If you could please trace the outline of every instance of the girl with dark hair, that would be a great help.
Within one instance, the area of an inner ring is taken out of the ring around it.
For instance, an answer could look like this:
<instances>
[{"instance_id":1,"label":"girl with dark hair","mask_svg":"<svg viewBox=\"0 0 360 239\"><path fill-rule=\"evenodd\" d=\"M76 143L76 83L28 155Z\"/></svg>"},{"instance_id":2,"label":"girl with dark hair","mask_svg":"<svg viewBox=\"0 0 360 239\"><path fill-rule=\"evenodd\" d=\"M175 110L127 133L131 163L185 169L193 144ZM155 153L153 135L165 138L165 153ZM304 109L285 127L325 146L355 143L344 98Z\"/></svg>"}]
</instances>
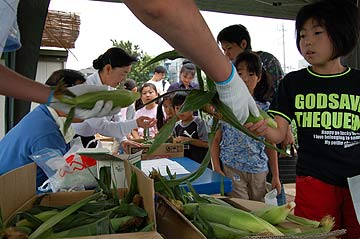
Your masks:
<instances>
[{"instance_id":1,"label":"girl with dark hair","mask_svg":"<svg viewBox=\"0 0 360 239\"><path fill-rule=\"evenodd\" d=\"M179 89L199 89L199 85L195 82L192 81L194 80L196 73L196 66L192 63L188 62L188 63L183 64L180 70L179 76L181 80L170 85L167 92Z\"/></svg>"},{"instance_id":2,"label":"girl with dark hair","mask_svg":"<svg viewBox=\"0 0 360 239\"><path fill-rule=\"evenodd\" d=\"M210 150L213 164L213 170L232 179L233 190L230 194L231 196L249 200L264 201L264 197L267 191L266 186L266 177L269 170L269 164L272 175L272 188L276 188L279 193L281 192L281 186L279 176L277 158L277 154L275 150L265 148L265 145L260 142L255 140L241 132L227 123L223 123L215 135L212 146ZM234 64L240 77L245 83L257 103L259 108L266 111L269 107L270 103L268 100L273 92L271 85L271 81L263 70L260 58L257 54L249 51L246 51L238 55ZM220 167L222 162L223 168Z\"/></svg>"},{"instance_id":3,"label":"girl with dark hair","mask_svg":"<svg viewBox=\"0 0 360 239\"><path fill-rule=\"evenodd\" d=\"M151 118L156 118L157 109L158 105L156 101L149 103L151 101L158 97L158 93L155 85L151 83L144 83L142 87L141 87L139 91L141 95L141 100L142 102L145 106L141 108L135 112L135 118L140 117L144 117L145 116ZM153 138L159 132L155 124L154 126L150 127L143 127L135 128L132 132L132 134L135 140L136 139L143 138L147 136ZM145 129L147 130L149 134L145 136Z\"/></svg>"},{"instance_id":4,"label":"girl with dark hair","mask_svg":"<svg viewBox=\"0 0 360 239\"><path fill-rule=\"evenodd\" d=\"M175 112L172 106L172 104L173 94L168 94L164 96L163 96L158 105L156 117L157 119L157 127L159 131L162 127L164 125L173 117L175 116Z\"/></svg>"},{"instance_id":5,"label":"girl with dark hair","mask_svg":"<svg viewBox=\"0 0 360 239\"><path fill-rule=\"evenodd\" d=\"M335 229L346 229L348 233L340 238L360 238L360 226L355 213L354 206L348 184L348 178L360 175L360 146L359 142L360 134L359 127L360 118L359 107L360 71L343 65L340 58L345 56L353 50L359 40L359 14L357 6L349 1L322 0L305 6L298 12L296 19L296 43L299 51L310 66L306 68L287 74L280 84L279 90L272 103L269 112L275 115L275 120L279 126L275 129L267 127L264 121L248 126L252 131L265 136L270 142L277 143L282 140L292 119L296 121L299 149L296 170L296 180L295 215L301 216L318 221L323 217L328 214L335 218Z\"/></svg>"},{"instance_id":6,"label":"girl with dark hair","mask_svg":"<svg viewBox=\"0 0 360 239\"><path fill-rule=\"evenodd\" d=\"M109 49L103 54L93 61L93 66L97 71L88 77L87 76L86 84L93 85L103 85L107 86L108 90L114 90L121 82L125 80L127 75L130 71L133 63L137 61L136 57L130 55L120 48L114 47ZM94 118L86 120L84 122L72 125L75 129L77 134L81 136L92 137L98 133L104 136L113 137L119 139L125 138L134 128L141 127L151 127L156 124L156 119L144 116L130 120L122 121L117 121L114 117L115 113L119 112L121 109L116 109L112 116L99 118Z\"/></svg>"}]
</instances>

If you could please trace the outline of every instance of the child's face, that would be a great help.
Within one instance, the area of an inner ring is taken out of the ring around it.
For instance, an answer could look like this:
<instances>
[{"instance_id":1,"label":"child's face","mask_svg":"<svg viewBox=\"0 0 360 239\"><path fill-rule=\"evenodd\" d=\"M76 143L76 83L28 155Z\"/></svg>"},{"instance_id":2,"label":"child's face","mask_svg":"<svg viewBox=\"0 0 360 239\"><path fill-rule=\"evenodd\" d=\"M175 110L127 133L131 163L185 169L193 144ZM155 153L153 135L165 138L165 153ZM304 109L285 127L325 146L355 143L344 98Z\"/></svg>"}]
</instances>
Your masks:
<instances>
[{"instance_id":1,"label":"child's face","mask_svg":"<svg viewBox=\"0 0 360 239\"><path fill-rule=\"evenodd\" d=\"M184 121L188 121L192 120L193 116L193 112L192 111L184 112L180 114L179 115L178 112L179 113L182 106L181 104L180 106L176 106L174 107L176 115L177 113L178 114L178 115L178 119Z\"/></svg>"},{"instance_id":2,"label":"child's face","mask_svg":"<svg viewBox=\"0 0 360 239\"><path fill-rule=\"evenodd\" d=\"M248 70L248 66L246 62L240 62L237 66L237 71L242 80L244 81L249 90L251 94L252 95L253 95L255 87L260 80L260 77L255 74L257 73L253 72L249 72Z\"/></svg>"},{"instance_id":3,"label":"child's face","mask_svg":"<svg viewBox=\"0 0 360 239\"><path fill-rule=\"evenodd\" d=\"M180 74L180 78L183 83L184 84L187 89L188 87L193 79L194 79L194 75L191 73L187 72L183 72Z\"/></svg>"},{"instance_id":4,"label":"child's face","mask_svg":"<svg viewBox=\"0 0 360 239\"><path fill-rule=\"evenodd\" d=\"M301 53L304 58L307 62L313 66L322 66L330 61L333 54L333 45L325 27L320 25L317 21L310 17L304 24L300 33L300 47Z\"/></svg>"},{"instance_id":5,"label":"child's face","mask_svg":"<svg viewBox=\"0 0 360 239\"><path fill-rule=\"evenodd\" d=\"M229 60L234 61L237 56L238 55L244 51L244 49L239 46L239 45L235 43L231 43L226 41L222 41L221 43L220 41L221 47L224 53L229 59Z\"/></svg>"},{"instance_id":6,"label":"child's face","mask_svg":"<svg viewBox=\"0 0 360 239\"><path fill-rule=\"evenodd\" d=\"M163 102L163 106L165 114L168 119L173 117L175 114L174 108L173 108L172 104L172 100L170 99L165 99Z\"/></svg>"},{"instance_id":7,"label":"child's face","mask_svg":"<svg viewBox=\"0 0 360 239\"><path fill-rule=\"evenodd\" d=\"M141 92L141 98L144 104L145 104L154 99L157 97L157 93L156 92L152 87L147 86L143 88Z\"/></svg>"}]
</instances>

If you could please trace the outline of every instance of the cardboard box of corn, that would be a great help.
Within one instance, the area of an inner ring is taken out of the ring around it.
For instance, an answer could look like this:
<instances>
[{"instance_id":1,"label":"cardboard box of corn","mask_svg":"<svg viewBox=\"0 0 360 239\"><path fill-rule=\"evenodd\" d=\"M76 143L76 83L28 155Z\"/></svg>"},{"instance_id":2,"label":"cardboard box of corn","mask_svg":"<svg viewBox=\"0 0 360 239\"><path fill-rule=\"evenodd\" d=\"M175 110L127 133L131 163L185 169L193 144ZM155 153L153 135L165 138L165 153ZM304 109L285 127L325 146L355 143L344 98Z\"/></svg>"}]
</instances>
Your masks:
<instances>
[{"instance_id":1,"label":"cardboard box of corn","mask_svg":"<svg viewBox=\"0 0 360 239\"><path fill-rule=\"evenodd\" d=\"M293 207L295 206L293 202L281 207L269 206L263 203L254 201L223 197L221 198L204 195L199 195L205 200L201 202L183 204L181 210L163 195L156 196L156 215L158 231L167 238L178 239L184 238L191 239L200 239L213 238L217 239L232 238L257 239L269 238L294 239L300 239L309 238L316 239L335 238L346 233L346 230L339 230L331 231L334 222L331 217L324 218L321 222L313 221L294 216L292 212ZM184 229L180 232L175 229L180 227Z\"/></svg>"},{"instance_id":2,"label":"cardboard box of corn","mask_svg":"<svg viewBox=\"0 0 360 239\"><path fill-rule=\"evenodd\" d=\"M333 217L325 216L320 222L292 215L295 207L295 202L290 202L282 206L269 206L264 203L223 197L214 197L210 195L198 194L191 185L191 182L201 175L203 170L208 164L211 156L207 154L198 170L182 178L176 178L176 174L172 175L168 170L168 177L161 176L155 169L150 173L150 177L154 180L154 185L157 196L156 199L156 216L158 231L167 238L176 239L186 238L191 239L213 238L213 239L246 238L250 239L261 238L278 238L285 239L314 238L318 239L333 238L337 236L345 234L345 230L340 230L332 231L335 222ZM187 184L189 191L185 191L179 185L185 183ZM180 232L178 228L182 228Z\"/></svg>"},{"instance_id":3,"label":"cardboard box of corn","mask_svg":"<svg viewBox=\"0 0 360 239\"><path fill-rule=\"evenodd\" d=\"M36 195L36 164L30 164L16 169L0 177L0 206L1 210L0 225L0 238L95 238L99 239L106 238L120 238L131 239L135 238L152 239L163 238L156 232L153 181L144 175L142 171L132 165L128 161L124 161L126 176L129 188L112 189L109 168L100 169L99 181L102 186L96 191L91 190L74 192L62 192Z\"/></svg>"}]
</instances>

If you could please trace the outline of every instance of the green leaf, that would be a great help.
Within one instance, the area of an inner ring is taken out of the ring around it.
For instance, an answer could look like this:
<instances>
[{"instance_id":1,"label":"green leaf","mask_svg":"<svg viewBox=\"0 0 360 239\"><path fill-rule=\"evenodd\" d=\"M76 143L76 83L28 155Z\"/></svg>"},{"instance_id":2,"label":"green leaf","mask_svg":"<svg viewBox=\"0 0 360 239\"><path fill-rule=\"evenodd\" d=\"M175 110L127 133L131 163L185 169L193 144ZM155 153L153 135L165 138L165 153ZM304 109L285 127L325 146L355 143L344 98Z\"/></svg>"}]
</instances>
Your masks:
<instances>
[{"instance_id":1,"label":"green leaf","mask_svg":"<svg viewBox=\"0 0 360 239\"><path fill-rule=\"evenodd\" d=\"M49 230L55 225L62 220L73 213L77 210L91 201L99 198L104 194L101 192L92 195L83 199L72 205L46 221L39 226L29 237L29 239L33 239L38 238L44 233L45 233Z\"/></svg>"},{"instance_id":2,"label":"green leaf","mask_svg":"<svg viewBox=\"0 0 360 239\"><path fill-rule=\"evenodd\" d=\"M186 98L184 103L180 111L180 113L186 112L189 111L194 111L200 109L205 105L211 102L211 101L214 97L216 94L216 92L212 91L210 91L212 92L194 89L193 88L190 93Z\"/></svg>"},{"instance_id":3,"label":"green leaf","mask_svg":"<svg viewBox=\"0 0 360 239\"><path fill-rule=\"evenodd\" d=\"M154 141L151 146L147 154L150 154L154 152L161 144L165 143L172 134L174 128L177 120L176 117L174 117L160 129L159 133L155 136Z\"/></svg>"},{"instance_id":4,"label":"green leaf","mask_svg":"<svg viewBox=\"0 0 360 239\"><path fill-rule=\"evenodd\" d=\"M72 107L67 115L67 117L64 124L64 136L67 132L67 131L71 124L75 114L75 107Z\"/></svg>"},{"instance_id":5,"label":"green leaf","mask_svg":"<svg viewBox=\"0 0 360 239\"><path fill-rule=\"evenodd\" d=\"M217 111L218 112L223 116L222 120L228 123L242 132L248 136L258 141L263 143L266 146L277 151L281 153L284 151L280 149L279 149L273 145L267 142L251 132L238 121L236 117L232 111L228 106L221 102L217 95L216 97L213 98L213 105Z\"/></svg>"},{"instance_id":6,"label":"green leaf","mask_svg":"<svg viewBox=\"0 0 360 239\"><path fill-rule=\"evenodd\" d=\"M197 77L199 85L200 90L205 90L204 85L204 81L202 77L202 72L200 68L196 66Z\"/></svg>"},{"instance_id":7,"label":"green leaf","mask_svg":"<svg viewBox=\"0 0 360 239\"><path fill-rule=\"evenodd\" d=\"M166 59L173 60L174 60L178 58L183 58L183 56L178 53L174 50L170 51L168 51L161 54L153 58L148 62L147 63L144 67L144 68L148 67L148 66L158 62Z\"/></svg>"}]
</instances>

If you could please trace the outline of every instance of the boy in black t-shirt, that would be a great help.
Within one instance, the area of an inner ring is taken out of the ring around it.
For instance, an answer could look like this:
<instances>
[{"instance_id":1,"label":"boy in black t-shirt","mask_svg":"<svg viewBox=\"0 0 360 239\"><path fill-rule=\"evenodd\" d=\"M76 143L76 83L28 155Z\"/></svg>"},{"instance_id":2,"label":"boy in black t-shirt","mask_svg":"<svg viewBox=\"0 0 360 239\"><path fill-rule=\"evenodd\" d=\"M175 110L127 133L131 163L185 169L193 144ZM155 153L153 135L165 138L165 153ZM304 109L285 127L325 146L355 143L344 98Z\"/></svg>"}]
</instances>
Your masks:
<instances>
[{"instance_id":1,"label":"boy in black t-shirt","mask_svg":"<svg viewBox=\"0 0 360 239\"><path fill-rule=\"evenodd\" d=\"M173 96L172 104L179 120L176 124L173 131L174 143L184 143L184 155L189 158L199 163L201 163L205 156L208 149L208 134L206 126L204 121L199 117L193 115L193 111L184 112L179 114L179 112L185 100L187 93L185 92L178 92Z\"/></svg>"}]
</instances>

